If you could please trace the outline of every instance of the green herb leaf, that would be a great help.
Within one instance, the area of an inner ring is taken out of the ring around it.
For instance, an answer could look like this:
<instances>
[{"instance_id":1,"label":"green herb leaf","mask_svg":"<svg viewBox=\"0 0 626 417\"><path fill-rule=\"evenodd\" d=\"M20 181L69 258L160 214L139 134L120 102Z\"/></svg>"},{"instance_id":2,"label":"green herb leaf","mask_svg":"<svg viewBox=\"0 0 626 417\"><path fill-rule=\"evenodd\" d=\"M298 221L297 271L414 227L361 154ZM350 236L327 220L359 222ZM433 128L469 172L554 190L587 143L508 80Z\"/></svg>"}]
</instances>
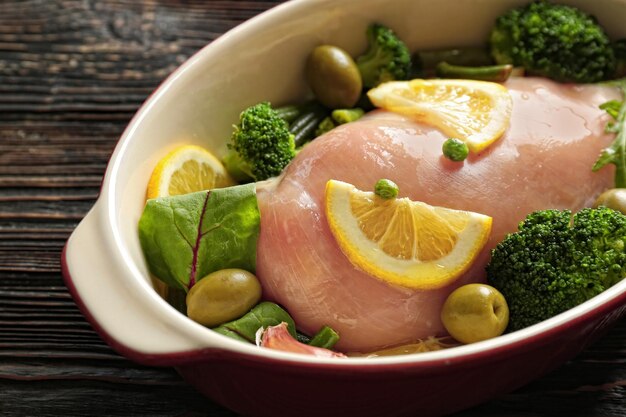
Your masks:
<instances>
[{"instance_id":1,"label":"green herb leaf","mask_svg":"<svg viewBox=\"0 0 626 417\"><path fill-rule=\"evenodd\" d=\"M612 133L616 133L616 137L611 145L603 150L592 168L594 172L609 164L614 164L616 168L615 173L615 188L622 188L626 187L626 101L621 102L613 100L600 105L600 108L606 111L615 119L615 123L608 123L605 130ZM626 98L626 79L612 83L619 86Z\"/></svg>"},{"instance_id":2,"label":"green herb leaf","mask_svg":"<svg viewBox=\"0 0 626 417\"><path fill-rule=\"evenodd\" d=\"M139 235L141 246L151 272L171 287L183 289L187 291L199 280L211 272L226 268L239 268L254 272L256 261L256 246L259 233L260 218L254 183L237 186L170 197L157 198L148 201L139 222Z\"/></svg>"},{"instance_id":3,"label":"green herb leaf","mask_svg":"<svg viewBox=\"0 0 626 417\"><path fill-rule=\"evenodd\" d=\"M623 102L616 100L611 100L604 103L599 106L600 109L604 110L615 119L617 119L619 114L619 111L623 103Z\"/></svg>"},{"instance_id":4,"label":"green herb leaf","mask_svg":"<svg viewBox=\"0 0 626 417\"><path fill-rule=\"evenodd\" d=\"M260 327L264 327L275 326L285 321L288 325L287 329L294 338L296 337L295 324L292 318L286 311L276 304L269 302L262 302L253 308L244 316L236 320L221 325L213 330L226 336L239 340L255 343L256 333Z\"/></svg>"}]
</instances>

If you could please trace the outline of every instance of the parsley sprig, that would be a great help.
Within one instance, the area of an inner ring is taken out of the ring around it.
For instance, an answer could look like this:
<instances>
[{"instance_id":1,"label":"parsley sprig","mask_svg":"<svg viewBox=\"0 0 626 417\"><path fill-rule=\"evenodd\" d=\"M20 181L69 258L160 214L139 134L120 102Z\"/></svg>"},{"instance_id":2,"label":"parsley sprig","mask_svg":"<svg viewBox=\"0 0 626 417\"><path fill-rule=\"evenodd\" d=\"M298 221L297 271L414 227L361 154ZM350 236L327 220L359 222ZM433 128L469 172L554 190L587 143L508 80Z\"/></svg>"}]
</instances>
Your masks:
<instances>
[{"instance_id":1,"label":"parsley sprig","mask_svg":"<svg viewBox=\"0 0 626 417\"><path fill-rule=\"evenodd\" d=\"M600 107L613 117L614 121L607 123L605 131L609 133L615 133L616 136L612 144L603 150L592 168L594 172L609 164L614 164L616 168L615 173L615 188L626 188L626 99L622 100L624 101L613 100L603 103ZM621 90L624 97L626 97L626 78L609 83L618 86Z\"/></svg>"}]
</instances>

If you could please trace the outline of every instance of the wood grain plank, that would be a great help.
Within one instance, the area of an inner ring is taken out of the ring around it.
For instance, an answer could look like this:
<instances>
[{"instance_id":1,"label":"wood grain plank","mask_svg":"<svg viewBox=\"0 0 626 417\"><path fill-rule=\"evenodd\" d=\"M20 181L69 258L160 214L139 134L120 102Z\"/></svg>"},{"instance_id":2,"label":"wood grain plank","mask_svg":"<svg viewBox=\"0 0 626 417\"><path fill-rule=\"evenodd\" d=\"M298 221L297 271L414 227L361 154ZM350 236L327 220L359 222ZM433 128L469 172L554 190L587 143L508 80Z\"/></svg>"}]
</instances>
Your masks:
<instances>
[{"instance_id":1,"label":"wood grain plank","mask_svg":"<svg viewBox=\"0 0 626 417\"><path fill-rule=\"evenodd\" d=\"M107 416L111 417L146 416L158 417L187 416L236 417L237 415L216 405L209 400L202 398L192 389L177 385L115 384L111 382L80 380L81 389L76 389L77 383L73 381L4 381L0 379L0 402L3 406L0 415L9 416L4 410L10 410L12 416L50 416L83 417L89 415Z\"/></svg>"},{"instance_id":2,"label":"wood grain plank","mask_svg":"<svg viewBox=\"0 0 626 417\"><path fill-rule=\"evenodd\" d=\"M0 283L27 285L28 289L9 287L0 298L3 344L0 355L19 358L68 357L72 362L61 366L45 361L19 369L4 370L3 377L19 375L33 378L44 368L49 374L39 376L56 379L75 376L81 387L88 378L104 379L108 372L112 382L124 381L132 371L144 385L149 374L166 375L178 386L184 385L172 371L140 368L124 361L126 368L103 366L79 370L76 358L90 356L102 362L103 358L120 358L98 339L97 348L106 350L106 354L93 354L94 347L78 343L79 337L94 338L96 333L69 336L66 331L56 335L48 326L60 318L71 318L73 326L85 325L85 321L65 304L45 298L57 298L59 292L41 286L42 281L58 284L58 258L61 246L54 244L50 255L17 240L64 240L97 194L105 164L123 128L143 100L167 74L194 52L195 46L207 42L205 30L190 28L185 35L192 37L178 45L150 40L137 31L125 31L124 27L145 11L132 2L109 4L109 9L93 2L31 2L0 2L0 112L0 211L5 220L0 220L2 247L12 244L31 255L2 251L0 268L11 274L0 276ZM28 384L15 391L15 385L0 388L0 414L19 415L85 415L79 409L81 404L88 404L74 383L63 393L56 382L41 390ZM169 410L163 394L141 389L150 402L156 404L153 415ZM55 206L55 202L63 203L86 202L71 216L46 216L68 207ZM10 331L5 324L23 322L37 323L27 333ZM87 189L91 196L73 196L68 193L49 193L50 189L77 189ZM116 397L120 390L110 385L94 390L105 398ZM133 396L121 396L143 413L150 408ZM132 411L115 403L106 415L130 415ZM228 26L223 19L232 4L226 2L221 14L212 17L212 21ZM34 398L46 398L36 404L21 401L26 391ZM172 6L188 16L188 7L174 2ZM66 398L66 407L59 408L59 397ZM199 16L194 19L198 25L205 25L204 18ZM20 313L21 318L1 312L7 310ZM205 3L195 7L208 15ZM140 13L134 16L127 12L130 6ZM106 31L112 31L114 41L107 40ZM73 376L68 371L72 363L76 370ZM91 393L86 396L90 401L99 395ZM64 344L56 341L61 336L67 340ZM69 310L73 316L60 315ZM230 22L233 26L244 18Z\"/></svg>"},{"instance_id":3,"label":"wood grain plank","mask_svg":"<svg viewBox=\"0 0 626 417\"><path fill-rule=\"evenodd\" d=\"M18 365L9 360L0 360L0 376L17 380L39 380L52 379L57 380L66 379L105 381L126 384L140 383L150 385L172 385L184 387L185 385L173 370L168 369L133 366L127 361L102 361L96 364L91 361L79 360L54 360L26 359Z\"/></svg>"}]
</instances>

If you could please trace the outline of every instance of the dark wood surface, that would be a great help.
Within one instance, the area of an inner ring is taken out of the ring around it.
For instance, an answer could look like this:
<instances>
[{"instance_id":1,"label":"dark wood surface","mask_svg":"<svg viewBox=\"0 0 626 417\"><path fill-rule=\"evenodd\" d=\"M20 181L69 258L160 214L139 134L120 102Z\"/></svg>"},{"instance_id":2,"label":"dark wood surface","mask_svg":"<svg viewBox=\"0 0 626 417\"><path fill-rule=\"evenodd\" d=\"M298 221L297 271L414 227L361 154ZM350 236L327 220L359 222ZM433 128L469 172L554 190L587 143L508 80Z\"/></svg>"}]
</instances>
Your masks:
<instances>
[{"instance_id":1,"label":"dark wood surface","mask_svg":"<svg viewBox=\"0 0 626 417\"><path fill-rule=\"evenodd\" d=\"M236 416L193 391L172 369L142 367L119 356L103 342L82 317L65 288L60 273L60 252L70 233L94 202L106 163L127 122L153 89L186 58L227 30L280 2L234 1L29 0L31 1L0 1L0 416ZM571 362L524 388L458 416L520 416L626 416L626 320L622 320L614 329Z\"/></svg>"}]
</instances>

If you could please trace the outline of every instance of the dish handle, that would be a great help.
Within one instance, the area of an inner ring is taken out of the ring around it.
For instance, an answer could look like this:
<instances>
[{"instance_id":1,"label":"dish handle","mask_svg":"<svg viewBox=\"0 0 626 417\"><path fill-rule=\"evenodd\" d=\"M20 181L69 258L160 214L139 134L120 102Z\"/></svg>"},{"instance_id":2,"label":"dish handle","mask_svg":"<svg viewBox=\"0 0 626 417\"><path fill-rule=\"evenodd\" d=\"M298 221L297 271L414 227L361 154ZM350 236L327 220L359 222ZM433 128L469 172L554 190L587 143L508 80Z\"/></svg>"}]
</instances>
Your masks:
<instances>
[{"instance_id":1,"label":"dish handle","mask_svg":"<svg viewBox=\"0 0 626 417\"><path fill-rule=\"evenodd\" d=\"M104 229L103 204L96 203L70 236L63 250L61 264L65 283L80 310L98 333L117 352L132 360L146 365L173 366L208 359L222 351L204 340L200 341L190 336L196 325L174 310L150 288L148 283L134 278L118 250L110 247L107 237L111 232Z\"/></svg>"}]
</instances>

